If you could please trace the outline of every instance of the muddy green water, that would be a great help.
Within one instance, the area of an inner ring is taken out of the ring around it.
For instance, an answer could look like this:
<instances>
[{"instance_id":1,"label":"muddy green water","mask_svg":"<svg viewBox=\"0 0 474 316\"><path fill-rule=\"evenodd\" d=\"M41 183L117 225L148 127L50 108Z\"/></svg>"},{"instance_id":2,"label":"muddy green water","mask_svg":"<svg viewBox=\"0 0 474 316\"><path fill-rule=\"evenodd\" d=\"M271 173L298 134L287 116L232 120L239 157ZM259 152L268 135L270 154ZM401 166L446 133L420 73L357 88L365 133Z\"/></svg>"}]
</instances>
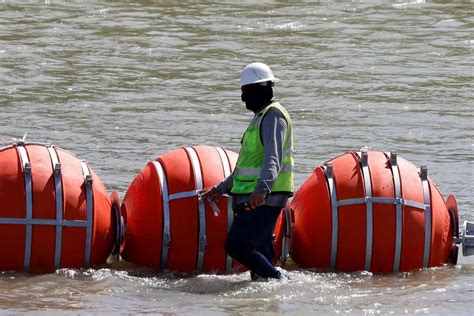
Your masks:
<instances>
[{"instance_id":1,"label":"muddy green water","mask_svg":"<svg viewBox=\"0 0 474 316\"><path fill-rule=\"evenodd\" d=\"M339 154L366 146L375 150L397 150L400 155L418 165L427 164L431 176L444 194L455 193L460 207L461 220L474 220L474 88L474 2L468 1L329 2L293 1L0 1L0 141L27 134L30 141L50 142L75 153L90 164L110 190L117 190L122 198L130 182L147 161L183 145L208 144L238 151L240 138L251 116L240 101L239 73L246 64L255 61L267 62L282 81L275 89L276 96L292 115L295 127L297 172L295 183L299 186L315 167ZM370 273L320 273L289 269L290 280L251 284L248 274L222 276L202 275L182 279L116 263L101 268L86 270L60 270L55 273L35 276L0 271L0 313L11 314L65 312L84 314L126 313L201 314L253 313L300 314L472 314L474 310L474 257L460 257L458 265L391 275L374 275Z\"/></svg>"}]
</instances>

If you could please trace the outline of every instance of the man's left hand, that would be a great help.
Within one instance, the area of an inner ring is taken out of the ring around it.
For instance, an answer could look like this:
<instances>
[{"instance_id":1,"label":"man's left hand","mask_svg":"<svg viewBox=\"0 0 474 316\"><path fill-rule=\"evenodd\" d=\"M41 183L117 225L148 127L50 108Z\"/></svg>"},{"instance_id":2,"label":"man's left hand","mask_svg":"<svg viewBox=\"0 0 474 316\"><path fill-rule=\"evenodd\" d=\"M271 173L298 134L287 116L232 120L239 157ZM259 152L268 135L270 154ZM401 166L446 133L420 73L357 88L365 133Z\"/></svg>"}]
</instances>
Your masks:
<instances>
[{"instance_id":1,"label":"man's left hand","mask_svg":"<svg viewBox=\"0 0 474 316\"><path fill-rule=\"evenodd\" d=\"M250 197L249 203L248 204L251 209L255 209L255 208L264 204L267 193L265 192L253 192Z\"/></svg>"}]
</instances>

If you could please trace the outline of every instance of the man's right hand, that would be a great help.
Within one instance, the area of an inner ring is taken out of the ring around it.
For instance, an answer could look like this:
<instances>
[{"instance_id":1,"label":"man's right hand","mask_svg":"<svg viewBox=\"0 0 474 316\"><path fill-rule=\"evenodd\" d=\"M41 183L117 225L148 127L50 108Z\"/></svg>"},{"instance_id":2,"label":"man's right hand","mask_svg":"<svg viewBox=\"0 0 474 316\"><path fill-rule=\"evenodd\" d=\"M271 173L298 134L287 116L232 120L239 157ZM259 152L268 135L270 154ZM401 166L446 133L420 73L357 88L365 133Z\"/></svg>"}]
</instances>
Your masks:
<instances>
[{"instance_id":1,"label":"man's right hand","mask_svg":"<svg viewBox=\"0 0 474 316\"><path fill-rule=\"evenodd\" d=\"M223 194L215 187L211 187L213 188L207 189L201 192L200 197L202 199L209 199L213 200L218 201Z\"/></svg>"}]
</instances>

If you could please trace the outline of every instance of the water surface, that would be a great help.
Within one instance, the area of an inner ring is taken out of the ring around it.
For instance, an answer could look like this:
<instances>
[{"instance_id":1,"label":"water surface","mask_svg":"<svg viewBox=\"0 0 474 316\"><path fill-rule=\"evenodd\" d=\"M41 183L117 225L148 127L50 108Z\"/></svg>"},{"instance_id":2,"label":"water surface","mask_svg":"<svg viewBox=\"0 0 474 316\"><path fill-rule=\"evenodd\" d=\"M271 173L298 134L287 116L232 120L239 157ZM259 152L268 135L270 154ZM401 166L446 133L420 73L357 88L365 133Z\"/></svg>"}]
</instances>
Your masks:
<instances>
[{"instance_id":1,"label":"water surface","mask_svg":"<svg viewBox=\"0 0 474 316\"><path fill-rule=\"evenodd\" d=\"M88 161L110 190L117 190L122 198L132 179L147 161L183 145L208 144L238 151L240 138L251 116L240 101L239 73L246 64L255 61L267 62L282 81L275 89L276 96L288 109L293 117L296 141L297 187L321 163L342 153L366 146L374 150L394 150L417 165L428 165L430 175L444 194L455 193L460 207L461 220L474 220L473 92L474 4L470 1L349 2L271 1L214 2L210 1L14 1L2 0L0 6L0 141L28 134L28 140L54 143ZM0 273L0 307L4 313L23 313L39 311L68 311L76 313L264 313L349 313L362 314L391 313L470 314L474 308L474 258L461 256L458 265L391 275L375 275L365 272L349 274L302 271L293 266L288 267L288 278L281 282L251 283L248 274L223 276L201 275L185 278L163 275L118 263L87 270L60 270L52 274L34 276L9 272Z\"/></svg>"}]
</instances>

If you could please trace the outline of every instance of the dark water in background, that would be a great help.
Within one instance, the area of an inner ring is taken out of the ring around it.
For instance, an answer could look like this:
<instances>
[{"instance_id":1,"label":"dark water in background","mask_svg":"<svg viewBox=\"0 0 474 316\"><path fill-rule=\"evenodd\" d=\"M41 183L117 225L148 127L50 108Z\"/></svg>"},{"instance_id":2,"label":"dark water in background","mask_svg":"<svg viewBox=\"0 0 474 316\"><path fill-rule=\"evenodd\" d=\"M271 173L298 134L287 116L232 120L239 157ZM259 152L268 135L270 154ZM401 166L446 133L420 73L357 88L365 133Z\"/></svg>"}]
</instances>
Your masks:
<instances>
[{"instance_id":1,"label":"dark water in background","mask_svg":"<svg viewBox=\"0 0 474 316\"><path fill-rule=\"evenodd\" d=\"M460 207L461 220L474 220L474 164L473 93L474 5L473 1L347 2L262 1L228 2L122 1L0 1L0 139L22 137L26 132L30 141L50 142L75 153L90 164L110 190L117 190L122 198L131 180L147 161L183 145L209 144L238 151L240 138L251 116L240 101L239 73L246 64L255 61L267 62L282 81L275 89L276 96L292 113L295 128L297 173L295 182L299 186L317 165L339 154L366 146L375 150L397 150L400 155L418 165L427 164L430 175L444 194L455 193ZM469 314L474 310L474 257L460 257L459 266L438 268L412 273L380 276L365 272L350 274L319 273L289 270L290 280L280 282L250 283L248 274L225 276L203 275L181 279L116 264L93 270L60 270L53 274L34 276L5 272L0 274L0 313L61 310L77 313L254 313L350 313L361 314L392 313Z\"/></svg>"}]
</instances>

